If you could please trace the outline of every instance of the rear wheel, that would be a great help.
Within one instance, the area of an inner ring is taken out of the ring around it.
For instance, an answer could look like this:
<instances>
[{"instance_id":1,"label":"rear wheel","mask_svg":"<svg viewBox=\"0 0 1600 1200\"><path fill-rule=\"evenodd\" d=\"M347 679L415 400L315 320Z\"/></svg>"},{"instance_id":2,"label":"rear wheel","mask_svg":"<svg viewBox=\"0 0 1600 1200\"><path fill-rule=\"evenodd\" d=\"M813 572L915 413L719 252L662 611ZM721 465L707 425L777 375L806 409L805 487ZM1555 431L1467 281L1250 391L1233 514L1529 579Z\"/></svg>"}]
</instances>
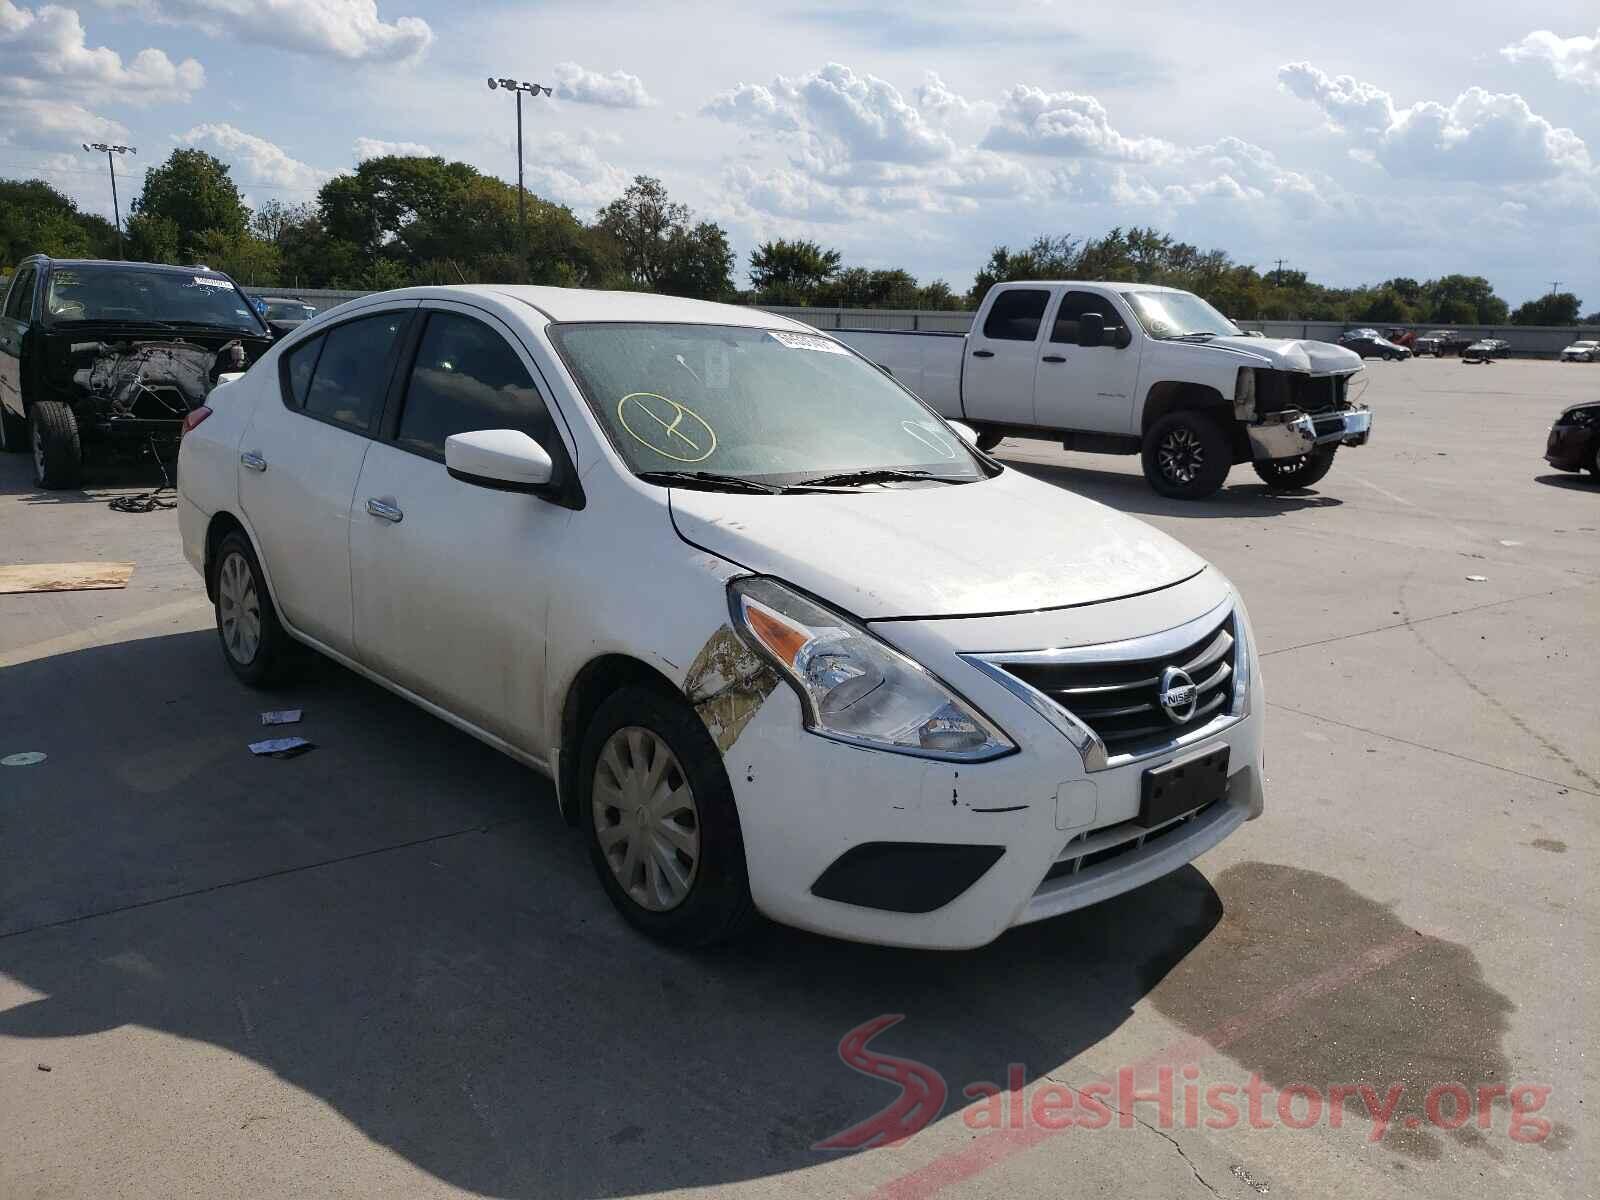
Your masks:
<instances>
[{"instance_id":1,"label":"rear wheel","mask_svg":"<svg viewBox=\"0 0 1600 1200\"><path fill-rule=\"evenodd\" d=\"M613 904L630 924L659 941L681 946L703 946L737 937L755 921L742 836L732 790L721 756L699 717L678 697L663 689L630 685L603 701L584 736L580 757L578 802L595 871Z\"/></svg>"},{"instance_id":2,"label":"rear wheel","mask_svg":"<svg viewBox=\"0 0 1600 1200\"><path fill-rule=\"evenodd\" d=\"M1310 487L1323 479L1331 468L1338 446L1317 447L1307 454L1285 459L1257 460L1251 464L1258 475L1271 490L1284 491Z\"/></svg>"},{"instance_id":3,"label":"rear wheel","mask_svg":"<svg viewBox=\"0 0 1600 1200\"><path fill-rule=\"evenodd\" d=\"M217 550L214 562L213 590L217 629L225 660L238 679L253 687L270 687L286 680L293 666L293 644L278 619L251 542L240 530L227 533Z\"/></svg>"},{"instance_id":4,"label":"rear wheel","mask_svg":"<svg viewBox=\"0 0 1600 1200\"><path fill-rule=\"evenodd\" d=\"M72 409L60 401L36 401L29 411L30 438L35 468L35 480L39 487L51 490L73 488L80 484L82 473L82 455L78 424Z\"/></svg>"},{"instance_id":5,"label":"rear wheel","mask_svg":"<svg viewBox=\"0 0 1600 1200\"><path fill-rule=\"evenodd\" d=\"M1232 465L1232 455L1228 437L1217 420L1203 411L1187 410L1169 414L1157 421L1144 438L1142 456L1144 473L1152 488L1161 495L1182 499L1204 499L1220 489Z\"/></svg>"}]
</instances>

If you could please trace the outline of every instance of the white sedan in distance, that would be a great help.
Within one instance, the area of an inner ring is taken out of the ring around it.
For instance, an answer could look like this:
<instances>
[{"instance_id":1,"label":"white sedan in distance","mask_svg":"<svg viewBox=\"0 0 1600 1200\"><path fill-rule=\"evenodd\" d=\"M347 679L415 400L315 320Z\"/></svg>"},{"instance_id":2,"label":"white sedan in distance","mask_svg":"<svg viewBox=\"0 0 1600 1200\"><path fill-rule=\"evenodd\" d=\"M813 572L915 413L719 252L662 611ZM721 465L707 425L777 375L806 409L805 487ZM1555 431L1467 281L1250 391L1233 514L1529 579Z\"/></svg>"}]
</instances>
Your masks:
<instances>
[{"instance_id":1,"label":"white sedan in distance","mask_svg":"<svg viewBox=\"0 0 1600 1200\"><path fill-rule=\"evenodd\" d=\"M687 946L736 934L757 915L843 938L915 947L974 948L1017 926L1105 900L1184 865L1263 811L1262 689L1245 608L1230 582L1185 547L1147 525L1002 465L887 375L831 337L764 311L652 295L515 286L409 288L354 300L289 334L189 418L179 457L180 522L185 552L214 600L223 660L248 685L281 683L308 646L550 777L562 815L584 831L598 878L621 915L651 936Z\"/></svg>"}]
</instances>

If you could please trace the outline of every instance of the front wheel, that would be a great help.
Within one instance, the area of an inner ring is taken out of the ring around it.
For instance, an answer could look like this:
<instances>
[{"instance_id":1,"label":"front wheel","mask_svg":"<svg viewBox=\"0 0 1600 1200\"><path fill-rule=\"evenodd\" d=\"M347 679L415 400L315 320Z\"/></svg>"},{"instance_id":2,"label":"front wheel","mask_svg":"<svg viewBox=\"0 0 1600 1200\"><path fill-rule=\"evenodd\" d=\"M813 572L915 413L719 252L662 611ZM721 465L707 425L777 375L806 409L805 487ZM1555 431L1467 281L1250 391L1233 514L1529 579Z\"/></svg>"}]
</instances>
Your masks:
<instances>
[{"instance_id":1,"label":"front wheel","mask_svg":"<svg viewBox=\"0 0 1600 1200\"><path fill-rule=\"evenodd\" d=\"M1331 468L1338 446L1317 447L1308 454L1283 459L1257 460L1251 464L1258 475L1272 491L1285 491L1310 487L1323 479Z\"/></svg>"},{"instance_id":2,"label":"front wheel","mask_svg":"<svg viewBox=\"0 0 1600 1200\"><path fill-rule=\"evenodd\" d=\"M1188 410L1168 414L1156 422L1144 438L1142 456L1144 473L1152 488L1161 495L1181 499L1205 499L1220 489L1232 465L1232 455L1227 434L1217 420L1205 412Z\"/></svg>"},{"instance_id":3,"label":"front wheel","mask_svg":"<svg viewBox=\"0 0 1600 1200\"><path fill-rule=\"evenodd\" d=\"M629 685L602 702L584 736L580 755L578 804L596 872L610 900L628 922L652 938L681 947L703 946L735 938L752 924L756 913L750 893L742 834L732 790L721 756L701 720L680 698L663 689Z\"/></svg>"},{"instance_id":4,"label":"front wheel","mask_svg":"<svg viewBox=\"0 0 1600 1200\"><path fill-rule=\"evenodd\" d=\"M79 486L82 474L82 454L78 424L74 413L67 404L57 401L36 401L29 412L30 437L35 469L35 481L39 487L49 490L69 489Z\"/></svg>"}]
</instances>

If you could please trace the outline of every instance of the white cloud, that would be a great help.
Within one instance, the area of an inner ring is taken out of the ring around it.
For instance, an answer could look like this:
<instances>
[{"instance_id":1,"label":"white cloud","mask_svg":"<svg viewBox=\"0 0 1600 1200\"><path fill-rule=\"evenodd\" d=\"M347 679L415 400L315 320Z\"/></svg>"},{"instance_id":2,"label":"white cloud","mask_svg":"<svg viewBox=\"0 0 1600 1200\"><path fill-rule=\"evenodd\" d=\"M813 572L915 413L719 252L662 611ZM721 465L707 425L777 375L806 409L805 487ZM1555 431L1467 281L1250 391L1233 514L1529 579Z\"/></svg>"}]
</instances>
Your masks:
<instances>
[{"instance_id":1,"label":"white cloud","mask_svg":"<svg viewBox=\"0 0 1600 1200\"><path fill-rule=\"evenodd\" d=\"M798 134L818 162L926 163L946 159L956 151L951 137L936 128L893 85L872 75L858 75L846 66L831 62L818 71L792 78L779 76L768 86L743 83L712 98L702 109L703 114L761 130Z\"/></svg>"},{"instance_id":2,"label":"white cloud","mask_svg":"<svg viewBox=\"0 0 1600 1200\"><path fill-rule=\"evenodd\" d=\"M226 123L207 123L196 126L175 139L184 145L206 147L236 168L238 184L244 189L253 185L297 192L313 192L337 173L314 167L292 157L273 142Z\"/></svg>"},{"instance_id":3,"label":"white cloud","mask_svg":"<svg viewBox=\"0 0 1600 1200\"><path fill-rule=\"evenodd\" d=\"M1577 35L1565 39L1546 29L1531 32L1518 42L1503 48L1500 53L1511 62L1546 62L1557 79L1575 83L1593 89L1600 90L1600 26L1593 36Z\"/></svg>"},{"instance_id":4,"label":"white cloud","mask_svg":"<svg viewBox=\"0 0 1600 1200\"><path fill-rule=\"evenodd\" d=\"M1006 91L997 120L982 142L986 148L1048 155L1086 157L1135 162L1159 162L1172 157L1177 148L1163 139L1129 137L1112 127L1107 111L1096 97L1069 92L1047 92L1031 85L1019 84Z\"/></svg>"},{"instance_id":5,"label":"white cloud","mask_svg":"<svg viewBox=\"0 0 1600 1200\"><path fill-rule=\"evenodd\" d=\"M419 58L430 46L435 35L425 19L405 15L387 23L378 14L376 0L98 0L105 7L133 10L150 21L197 28L212 37L240 39L296 52L351 61L393 62Z\"/></svg>"},{"instance_id":6,"label":"white cloud","mask_svg":"<svg viewBox=\"0 0 1600 1200\"><path fill-rule=\"evenodd\" d=\"M605 160L594 147L609 140L588 130L578 137L559 130L532 134L526 145L524 170L527 187L539 196L573 208L583 217L622 194L632 180L629 172Z\"/></svg>"},{"instance_id":7,"label":"white cloud","mask_svg":"<svg viewBox=\"0 0 1600 1200\"><path fill-rule=\"evenodd\" d=\"M420 143L405 141L387 141L362 136L356 139L353 146L354 159L358 163L373 158L391 156L431 156L435 153L429 146Z\"/></svg>"},{"instance_id":8,"label":"white cloud","mask_svg":"<svg viewBox=\"0 0 1600 1200\"><path fill-rule=\"evenodd\" d=\"M18 6L11 0L0 0L0 90L14 94L46 96L58 102L63 95L72 95L74 103L88 98L138 104L186 100L205 83L204 70L192 57L175 64L162 49L145 48L126 60L114 49L88 46L84 26L74 10L48 4L32 9Z\"/></svg>"},{"instance_id":9,"label":"white cloud","mask_svg":"<svg viewBox=\"0 0 1600 1200\"><path fill-rule=\"evenodd\" d=\"M120 123L99 115L71 102L0 95L0 145L42 149L58 149L62 146L88 141L124 142L129 137L129 130Z\"/></svg>"},{"instance_id":10,"label":"white cloud","mask_svg":"<svg viewBox=\"0 0 1600 1200\"><path fill-rule=\"evenodd\" d=\"M578 103L614 108L644 108L655 104L639 77L620 70L613 71L609 75L586 69L575 62L563 62L554 67L555 96Z\"/></svg>"},{"instance_id":11,"label":"white cloud","mask_svg":"<svg viewBox=\"0 0 1600 1200\"><path fill-rule=\"evenodd\" d=\"M1319 106L1336 129L1370 136L1367 148L1387 171L1396 176L1427 175L1494 185L1531 181L1567 173L1586 175L1594 168L1584 141L1570 129L1556 127L1532 111L1521 95L1492 93L1470 86L1448 105L1424 100L1405 108L1398 107L1389 93L1348 76L1330 77L1307 62L1288 64L1279 69L1279 83L1289 93Z\"/></svg>"}]
</instances>

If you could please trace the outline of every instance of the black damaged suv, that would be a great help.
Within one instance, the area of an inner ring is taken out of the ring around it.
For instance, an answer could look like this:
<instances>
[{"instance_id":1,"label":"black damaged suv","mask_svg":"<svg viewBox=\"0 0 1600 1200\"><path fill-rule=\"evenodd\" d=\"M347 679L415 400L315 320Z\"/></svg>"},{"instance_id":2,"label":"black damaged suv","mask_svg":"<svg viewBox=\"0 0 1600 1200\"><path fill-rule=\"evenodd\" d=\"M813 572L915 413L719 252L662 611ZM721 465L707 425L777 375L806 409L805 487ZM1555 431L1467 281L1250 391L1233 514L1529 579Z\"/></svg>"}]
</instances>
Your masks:
<instances>
[{"instance_id":1,"label":"black damaged suv","mask_svg":"<svg viewBox=\"0 0 1600 1200\"><path fill-rule=\"evenodd\" d=\"M35 255L20 262L0 310L0 448L33 452L37 485L44 488L67 488L79 485L85 451L94 448L113 454L170 456L174 451L188 413L201 406L221 373L243 370L270 346L274 334L231 278L206 268L103 261L64 260Z\"/></svg>"}]
</instances>

